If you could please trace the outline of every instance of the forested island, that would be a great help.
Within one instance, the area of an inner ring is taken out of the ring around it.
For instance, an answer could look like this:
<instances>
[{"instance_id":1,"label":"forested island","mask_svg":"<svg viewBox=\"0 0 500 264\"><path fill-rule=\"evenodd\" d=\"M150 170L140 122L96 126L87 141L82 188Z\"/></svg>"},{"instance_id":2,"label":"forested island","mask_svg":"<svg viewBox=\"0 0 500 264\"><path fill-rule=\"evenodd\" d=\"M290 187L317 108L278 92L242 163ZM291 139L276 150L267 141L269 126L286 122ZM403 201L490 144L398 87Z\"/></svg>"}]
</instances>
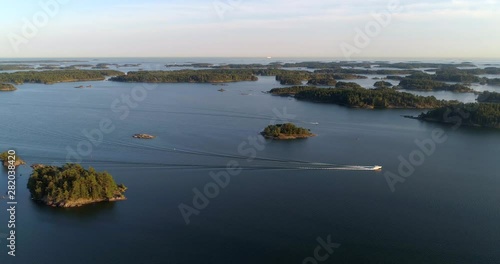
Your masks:
<instances>
[{"instance_id":1,"label":"forested island","mask_svg":"<svg viewBox=\"0 0 500 264\"><path fill-rule=\"evenodd\" d=\"M495 128L500 129L500 104L486 103L461 103L450 105L431 110L418 116L417 119L433 122L456 125L458 124L468 126L478 127Z\"/></svg>"},{"instance_id":2,"label":"forested island","mask_svg":"<svg viewBox=\"0 0 500 264\"><path fill-rule=\"evenodd\" d=\"M27 186L31 194L32 199L53 207L77 207L92 203L125 200L124 192L128 189L123 185L117 185L111 175L106 172L97 172L91 167L87 170L78 164L67 164L62 167L39 165L33 167L33 172L29 178Z\"/></svg>"},{"instance_id":3,"label":"forested island","mask_svg":"<svg viewBox=\"0 0 500 264\"><path fill-rule=\"evenodd\" d=\"M14 86L15 85L10 84L0 83L0 91L14 91L18 89Z\"/></svg>"},{"instance_id":4,"label":"forested island","mask_svg":"<svg viewBox=\"0 0 500 264\"><path fill-rule=\"evenodd\" d=\"M50 84L62 82L94 81L104 80L108 76L114 76L123 75L124 73L119 71L109 70L50 70L48 71L26 71L10 73L0 73L0 82L4 82L20 84L27 83L37 83Z\"/></svg>"},{"instance_id":5,"label":"forested island","mask_svg":"<svg viewBox=\"0 0 500 264\"><path fill-rule=\"evenodd\" d=\"M33 66L25 64L6 64L4 65L0 65L0 71L4 71L21 70L26 70L33 69Z\"/></svg>"},{"instance_id":6,"label":"forested island","mask_svg":"<svg viewBox=\"0 0 500 264\"><path fill-rule=\"evenodd\" d=\"M454 81L460 78L461 75L443 75L437 74L433 75L425 73L419 72L420 73L415 73L402 79L397 87L403 89L421 91L441 91L464 92L474 92L474 90L467 86L462 84L447 84L441 81ZM465 79L468 78L461 76Z\"/></svg>"},{"instance_id":7,"label":"forested island","mask_svg":"<svg viewBox=\"0 0 500 264\"><path fill-rule=\"evenodd\" d=\"M111 78L110 81L123 82L129 82L138 83L142 82L147 83L223 83L228 82L251 81L257 81L258 78L253 71L247 70L180 70L178 71L140 71L130 72L126 75L118 76Z\"/></svg>"},{"instance_id":8,"label":"forested island","mask_svg":"<svg viewBox=\"0 0 500 264\"><path fill-rule=\"evenodd\" d=\"M10 165L18 166L26 164L25 161L24 161L16 154L12 155L15 157L15 162L14 160L13 164L10 164L9 161L8 157L11 156L7 151L6 152L0 153L0 161L2 161L4 167L8 167Z\"/></svg>"},{"instance_id":9,"label":"forested island","mask_svg":"<svg viewBox=\"0 0 500 264\"><path fill-rule=\"evenodd\" d=\"M320 88L308 86L298 86L287 88L276 88L269 91L270 95L293 96L299 100L306 100L316 102L336 104L356 108L381 109L395 108L412 109L430 109L440 107L448 103L443 100L439 100L432 96L427 97L415 95L410 93L400 92L390 88L367 89L361 88L356 84L349 87L348 83L344 83L338 82L337 86L342 88Z\"/></svg>"},{"instance_id":10,"label":"forested island","mask_svg":"<svg viewBox=\"0 0 500 264\"><path fill-rule=\"evenodd\" d=\"M500 93L494 92L493 92L486 91L480 94L477 99L478 102L487 103L499 103L500 105Z\"/></svg>"},{"instance_id":11,"label":"forested island","mask_svg":"<svg viewBox=\"0 0 500 264\"><path fill-rule=\"evenodd\" d=\"M261 133L265 138L279 140L285 140L302 139L311 137L316 136L311 133L309 129L298 127L292 123L281 124L271 125L267 126Z\"/></svg>"}]
</instances>

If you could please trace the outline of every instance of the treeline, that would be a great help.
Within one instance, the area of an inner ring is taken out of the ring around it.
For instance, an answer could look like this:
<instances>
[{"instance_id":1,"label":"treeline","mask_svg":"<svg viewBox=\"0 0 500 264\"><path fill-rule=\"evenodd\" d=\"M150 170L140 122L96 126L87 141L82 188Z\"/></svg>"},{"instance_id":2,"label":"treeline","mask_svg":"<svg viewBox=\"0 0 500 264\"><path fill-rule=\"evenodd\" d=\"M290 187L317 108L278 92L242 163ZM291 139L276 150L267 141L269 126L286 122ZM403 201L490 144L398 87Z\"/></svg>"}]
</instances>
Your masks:
<instances>
[{"instance_id":1,"label":"treeline","mask_svg":"<svg viewBox=\"0 0 500 264\"><path fill-rule=\"evenodd\" d=\"M257 81L258 79L253 70L182 70L178 71L142 71L130 72L126 75L119 76L111 78L110 81L123 82L130 82L161 83L210 83L227 82L250 81Z\"/></svg>"},{"instance_id":2,"label":"treeline","mask_svg":"<svg viewBox=\"0 0 500 264\"><path fill-rule=\"evenodd\" d=\"M436 91L443 90L441 91L464 92L473 92L474 90L469 87L462 84L447 84L443 82L436 80L441 80L446 79L451 75L439 75L437 74L433 75L425 73L419 72L421 73L415 73L402 79L397 87L400 88L409 90L426 91Z\"/></svg>"},{"instance_id":3,"label":"treeline","mask_svg":"<svg viewBox=\"0 0 500 264\"><path fill-rule=\"evenodd\" d=\"M14 86L15 85L10 84L0 83L0 91L13 91L18 89Z\"/></svg>"},{"instance_id":4,"label":"treeline","mask_svg":"<svg viewBox=\"0 0 500 264\"><path fill-rule=\"evenodd\" d=\"M480 94L477 99L478 102L491 103L500 103L500 93L486 91Z\"/></svg>"},{"instance_id":5,"label":"treeline","mask_svg":"<svg viewBox=\"0 0 500 264\"><path fill-rule=\"evenodd\" d=\"M429 68L459 67L470 67L474 66L471 62L466 62L458 64L438 63L411 62L406 62L394 63L378 61L374 62L353 62L349 61L331 62L327 62L309 61L311 62L287 63L283 64L283 67L302 67L319 69L336 68L347 67L370 68L385 68L406 69Z\"/></svg>"},{"instance_id":6,"label":"treeline","mask_svg":"<svg viewBox=\"0 0 500 264\"><path fill-rule=\"evenodd\" d=\"M292 123L284 123L286 124L281 124L271 125L267 126L261 134L265 137L268 138L278 138L283 136L287 136L304 137L310 136L313 134L309 130L305 128L299 127Z\"/></svg>"},{"instance_id":7,"label":"treeline","mask_svg":"<svg viewBox=\"0 0 500 264\"><path fill-rule=\"evenodd\" d=\"M18 84L29 83L38 83L49 84L61 82L89 81L104 80L108 76L113 76L122 75L124 72L109 70L58 70L54 71L28 71L9 73L0 73L0 82L14 83Z\"/></svg>"},{"instance_id":8,"label":"treeline","mask_svg":"<svg viewBox=\"0 0 500 264\"><path fill-rule=\"evenodd\" d=\"M495 85L500 85L500 79L496 78L492 79L477 76L477 74L500 74L500 68L494 68L492 67L484 69L459 69L455 67L445 67L440 69L436 69L436 74L428 74L420 72L414 73L407 77L401 79L421 79L437 81L446 82L469 83L475 83Z\"/></svg>"},{"instance_id":9,"label":"treeline","mask_svg":"<svg viewBox=\"0 0 500 264\"><path fill-rule=\"evenodd\" d=\"M33 69L33 67L29 65L23 64L9 64L1 65L0 63L0 71L4 71L19 70L26 70Z\"/></svg>"},{"instance_id":10,"label":"treeline","mask_svg":"<svg viewBox=\"0 0 500 264\"><path fill-rule=\"evenodd\" d=\"M396 108L417 108L422 109L439 107L445 105L446 101L436 99L434 96L426 97L398 91L390 88L369 89L359 88L327 88L305 87L292 87L290 88L280 88L272 89L269 93L276 95L293 95L296 99L303 100L326 103L331 103L346 106L360 108L375 108L379 109Z\"/></svg>"},{"instance_id":11,"label":"treeline","mask_svg":"<svg viewBox=\"0 0 500 264\"><path fill-rule=\"evenodd\" d=\"M444 106L437 109L431 110L426 113L422 113L419 117L419 119L436 122L459 125L481 127L500 128L500 104L484 103L467 103L469 104L460 103L449 106Z\"/></svg>"},{"instance_id":12,"label":"treeline","mask_svg":"<svg viewBox=\"0 0 500 264\"><path fill-rule=\"evenodd\" d=\"M62 206L66 204L80 200L89 200L94 201L111 200L115 198L122 198L125 191L126 187L122 185L117 185L111 175L106 172L97 172L91 167L87 170L80 165L76 164L67 164L62 167L50 166L40 166L34 169L28 181L28 188L33 199L38 201L42 201L50 205Z\"/></svg>"},{"instance_id":13,"label":"treeline","mask_svg":"<svg viewBox=\"0 0 500 264\"><path fill-rule=\"evenodd\" d=\"M328 86L332 86L336 85L338 79L339 80L366 79L369 77L359 75L342 73L328 73L318 72L296 71L284 71L276 76L276 80L281 82L279 84L286 85L301 85L305 80L309 85Z\"/></svg>"},{"instance_id":14,"label":"treeline","mask_svg":"<svg viewBox=\"0 0 500 264\"><path fill-rule=\"evenodd\" d=\"M280 84L285 85L302 85L302 81L307 81L311 78L311 74L309 72L291 71L283 71L283 72L277 75L276 76L276 80L281 82L280 83Z\"/></svg>"}]
</instances>

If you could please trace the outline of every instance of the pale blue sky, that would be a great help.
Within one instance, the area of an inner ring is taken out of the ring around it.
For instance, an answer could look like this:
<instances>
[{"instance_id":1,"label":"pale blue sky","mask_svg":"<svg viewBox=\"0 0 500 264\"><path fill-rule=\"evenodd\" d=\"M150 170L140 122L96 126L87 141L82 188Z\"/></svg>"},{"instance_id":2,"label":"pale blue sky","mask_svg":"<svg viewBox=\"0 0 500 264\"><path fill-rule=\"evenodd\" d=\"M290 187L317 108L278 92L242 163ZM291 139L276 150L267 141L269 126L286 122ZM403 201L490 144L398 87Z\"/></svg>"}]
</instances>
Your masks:
<instances>
[{"instance_id":1,"label":"pale blue sky","mask_svg":"<svg viewBox=\"0 0 500 264\"><path fill-rule=\"evenodd\" d=\"M367 23L374 21L370 13L386 11L390 0L269 0L265 1L247 0L191 0L177 1L141 0L60 0L59 9L43 27L37 27L38 32L30 36L22 33L26 21L33 21L34 15L43 18L44 9L39 4L57 0L30 0L16 1L0 0L1 7L0 24L0 57L267 57L315 57L342 58L341 43L354 46L355 28L363 29ZM352 58L388 57L429 58L500 58L500 36L497 32L500 21L500 1L490 0L464 1L460 0L408 1L400 0L401 9L394 12L390 23L377 35L370 38L370 44L357 50Z\"/></svg>"}]
</instances>

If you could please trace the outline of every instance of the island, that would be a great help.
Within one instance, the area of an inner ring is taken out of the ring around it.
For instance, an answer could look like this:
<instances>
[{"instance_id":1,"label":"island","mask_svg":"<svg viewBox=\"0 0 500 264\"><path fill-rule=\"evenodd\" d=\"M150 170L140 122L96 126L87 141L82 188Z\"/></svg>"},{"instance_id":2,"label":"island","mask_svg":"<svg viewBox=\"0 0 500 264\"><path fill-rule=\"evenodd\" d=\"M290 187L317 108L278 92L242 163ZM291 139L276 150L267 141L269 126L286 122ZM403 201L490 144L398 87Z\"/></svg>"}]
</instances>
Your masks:
<instances>
[{"instance_id":1,"label":"island","mask_svg":"<svg viewBox=\"0 0 500 264\"><path fill-rule=\"evenodd\" d=\"M436 99L433 95L426 97L398 91L390 88L365 89L354 83L348 83L338 82L335 88L320 88L308 86L298 86L287 88L276 88L269 91L270 94L282 96L292 96L298 100L304 100L321 103L328 103L355 108L378 109L431 109L443 106L450 102Z\"/></svg>"},{"instance_id":2,"label":"island","mask_svg":"<svg viewBox=\"0 0 500 264\"><path fill-rule=\"evenodd\" d=\"M440 75L432 75L425 73L419 72L421 73L415 73L409 76L402 78L397 88L409 90L422 91L448 91L460 93L467 93L474 92L474 90L467 86L459 83L455 84L448 84L442 81L448 81L455 80L452 76L448 76L444 77Z\"/></svg>"},{"instance_id":3,"label":"island","mask_svg":"<svg viewBox=\"0 0 500 264\"><path fill-rule=\"evenodd\" d=\"M142 139L153 139L157 137L152 135L146 134L135 134L134 133L133 138Z\"/></svg>"},{"instance_id":4,"label":"island","mask_svg":"<svg viewBox=\"0 0 500 264\"><path fill-rule=\"evenodd\" d=\"M428 111L427 113L423 113L417 117L410 117L412 118L430 122L436 122L446 124L456 125L459 124L464 126L479 127L500 129L500 104L490 103L459 103L457 104L449 105Z\"/></svg>"},{"instance_id":5,"label":"island","mask_svg":"<svg viewBox=\"0 0 500 264\"><path fill-rule=\"evenodd\" d=\"M92 166L87 170L78 164L67 164L61 167L53 166L47 166L38 164L34 168L27 185L33 200L53 207L78 207L89 204L101 202L109 202L125 200L124 192L128 189L123 184L117 185L111 175L106 172L97 172Z\"/></svg>"},{"instance_id":6,"label":"island","mask_svg":"<svg viewBox=\"0 0 500 264\"><path fill-rule=\"evenodd\" d=\"M0 82L13 83L17 84L30 83L34 83L51 84L63 82L95 81L105 80L109 76L117 76L125 74L119 71L109 70L48 70L46 71L25 71L9 73L0 73Z\"/></svg>"},{"instance_id":7,"label":"island","mask_svg":"<svg viewBox=\"0 0 500 264\"><path fill-rule=\"evenodd\" d=\"M3 163L4 168L5 167L7 167L10 165L14 165L15 167L26 164L17 154L11 155L15 157L15 161L13 160L9 160L9 158L7 157L11 156L7 151L0 154L0 159Z\"/></svg>"},{"instance_id":8,"label":"island","mask_svg":"<svg viewBox=\"0 0 500 264\"><path fill-rule=\"evenodd\" d=\"M281 140L285 140L302 139L312 137L316 134L312 134L309 129L298 127L292 123L286 123L282 124L271 125L267 126L261 133L261 135L268 139Z\"/></svg>"},{"instance_id":9,"label":"island","mask_svg":"<svg viewBox=\"0 0 500 264\"><path fill-rule=\"evenodd\" d=\"M480 94L477 99L478 102L487 103L499 103L500 105L500 93L494 92L493 92L486 91Z\"/></svg>"},{"instance_id":10,"label":"island","mask_svg":"<svg viewBox=\"0 0 500 264\"><path fill-rule=\"evenodd\" d=\"M110 81L121 82L144 83L222 83L246 81L257 81L258 77L254 75L253 71L249 70L219 70L212 69L208 70L189 70L167 71L135 71L129 72L125 75L110 78Z\"/></svg>"},{"instance_id":11,"label":"island","mask_svg":"<svg viewBox=\"0 0 500 264\"><path fill-rule=\"evenodd\" d=\"M384 81L378 81L374 83L374 87L379 88L388 88L393 86L392 83Z\"/></svg>"},{"instance_id":12,"label":"island","mask_svg":"<svg viewBox=\"0 0 500 264\"><path fill-rule=\"evenodd\" d=\"M12 84L0 83L0 91L14 91L18 89L13 85Z\"/></svg>"}]
</instances>

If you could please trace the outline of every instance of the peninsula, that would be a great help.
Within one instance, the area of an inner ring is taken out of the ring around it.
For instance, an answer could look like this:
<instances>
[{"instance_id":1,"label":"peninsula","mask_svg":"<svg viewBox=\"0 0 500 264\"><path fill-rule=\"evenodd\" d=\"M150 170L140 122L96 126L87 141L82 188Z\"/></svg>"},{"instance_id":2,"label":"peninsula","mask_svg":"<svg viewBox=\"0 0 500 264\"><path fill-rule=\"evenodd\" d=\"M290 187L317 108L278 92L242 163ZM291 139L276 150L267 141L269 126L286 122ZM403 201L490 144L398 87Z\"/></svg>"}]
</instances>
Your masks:
<instances>
[{"instance_id":1,"label":"peninsula","mask_svg":"<svg viewBox=\"0 0 500 264\"><path fill-rule=\"evenodd\" d=\"M91 167L87 170L80 165L76 164L67 164L61 167L53 166L47 166L38 164L33 167L33 172L29 178L27 186L31 194L32 199L53 207L79 207L88 204L103 202L112 202L126 199L124 193L127 189L123 184L117 185L111 175L106 172L97 172Z\"/></svg>"},{"instance_id":2,"label":"peninsula","mask_svg":"<svg viewBox=\"0 0 500 264\"><path fill-rule=\"evenodd\" d=\"M281 124L271 125L267 126L261 133L261 135L268 139L283 140L287 140L300 139L307 138L315 136L315 135L311 133L309 129L298 127L291 123Z\"/></svg>"},{"instance_id":3,"label":"peninsula","mask_svg":"<svg viewBox=\"0 0 500 264\"><path fill-rule=\"evenodd\" d=\"M492 103L460 103L458 104L450 105L431 110L418 116L412 118L430 122L436 122L445 124L469 126L474 127L480 127L500 129L500 104Z\"/></svg>"},{"instance_id":4,"label":"peninsula","mask_svg":"<svg viewBox=\"0 0 500 264\"><path fill-rule=\"evenodd\" d=\"M304 100L322 103L329 103L356 108L377 109L430 109L439 107L447 104L447 101L437 99L433 96L426 97L398 91L390 88L365 89L354 83L350 83L338 82L335 88L320 88L308 86L298 86L287 88L276 88L269 91L270 94L284 96L292 96L299 100Z\"/></svg>"}]
</instances>

